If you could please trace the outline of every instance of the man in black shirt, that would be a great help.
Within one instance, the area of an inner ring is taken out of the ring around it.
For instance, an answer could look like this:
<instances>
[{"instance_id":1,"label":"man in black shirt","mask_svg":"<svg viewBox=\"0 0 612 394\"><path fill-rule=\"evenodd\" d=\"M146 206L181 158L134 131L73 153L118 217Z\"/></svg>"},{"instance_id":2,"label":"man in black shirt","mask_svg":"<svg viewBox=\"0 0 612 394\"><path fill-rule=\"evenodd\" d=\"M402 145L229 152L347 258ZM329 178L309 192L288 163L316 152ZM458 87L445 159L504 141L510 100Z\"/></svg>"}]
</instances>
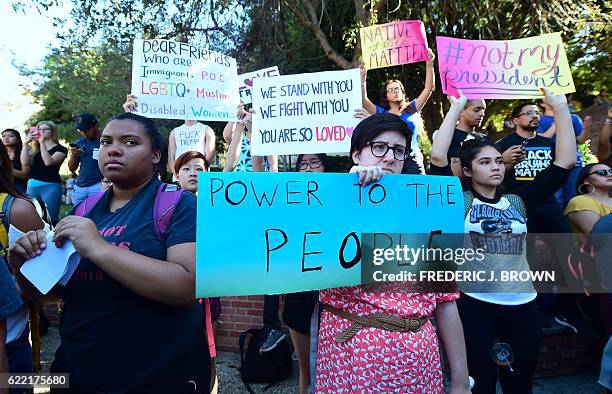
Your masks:
<instances>
[{"instance_id":1,"label":"man in black shirt","mask_svg":"<svg viewBox=\"0 0 612 394\"><path fill-rule=\"evenodd\" d=\"M497 142L498 146L503 153L503 157L506 168L506 174L504 184L507 192L513 193L519 188L533 181L536 175L548 166L554 159L554 143L551 139L539 136L535 131L539 125L540 112L536 104L526 103L521 103L512 110L512 120L515 126L515 132L507 137Z\"/></svg>"},{"instance_id":2,"label":"man in black shirt","mask_svg":"<svg viewBox=\"0 0 612 394\"><path fill-rule=\"evenodd\" d=\"M486 104L483 99L470 99L467 102L461 114L455 129L449 149L448 154L448 161L455 176L461 176L462 172L458 154L462 144L467 140L486 136L475 131L481 124L485 114Z\"/></svg>"},{"instance_id":3,"label":"man in black shirt","mask_svg":"<svg viewBox=\"0 0 612 394\"><path fill-rule=\"evenodd\" d=\"M535 103L522 102L513 109L511 117L515 127L515 133L497 142L498 146L502 152L506 170L504 185L506 193L513 193L532 182L537 174L549 166L554 160L555 143L551 139L535 134L540 122L540 112ZM552 234L557 233L570 233L571 229L559 206L552 195L542 203L527 211L528 222L527 223L528 233ZM571 328L578 333L578 328L581 324L575 316L575 298L568 295L558 295L556 321ZM560 263L570 252L569 245L561 245L549 237L543 238L550 253L553 262ZM544 294L539 300L540 305L545 311L551 309L554 297ZM528 246L528 251L535 252L535 244L531 242ZM543 322L544 327L548 325L549 319L545 318ZM537 260L530 257L530 261Z\"/></svg>"}]
</instances>

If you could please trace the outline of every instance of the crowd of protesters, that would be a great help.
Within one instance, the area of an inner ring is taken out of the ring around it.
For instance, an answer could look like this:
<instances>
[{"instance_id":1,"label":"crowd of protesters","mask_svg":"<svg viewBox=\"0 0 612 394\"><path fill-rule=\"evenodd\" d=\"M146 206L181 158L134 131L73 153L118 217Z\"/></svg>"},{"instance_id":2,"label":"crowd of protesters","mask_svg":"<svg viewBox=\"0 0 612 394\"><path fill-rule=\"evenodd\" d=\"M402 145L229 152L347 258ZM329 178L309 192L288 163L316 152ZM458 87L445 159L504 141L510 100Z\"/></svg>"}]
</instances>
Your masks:
<instances>
[{"instance_id":1,"label":"crowd of protesters","mask_svg":"<svg viewBox=\"0 0 612 394\"><path fill-rule=\"evenodd\" d=\"M28 304L62 299L63 305L59 327L61 341L50 372L70 373L71 393L143 393L216 392L218 385L214 363L214 337L221 312L220 299L195 300L196 198L199 172L208 171L215 156L215 134L211 127L191 119L172 131L167 146L153 120L131 113L138 107L137 97L129 94L123 110L102 128L94 115L85 112L76 117L76 128L82 136L67 148L59 142L56 124L48 120L39 123L24 136L12 128L2 131L0 185L4 261L0 265L0 372L24 373L33 371ZM539 295L534 291L511 293L414 293L397 284L387 284L373 292L360 285L285 295L283 319L288 328L299 368L299 392L388 392L443 393L441 346L448 363L451 393L495 393L498 379L504 393L531 393L544 327L557 323L606 343L600 383L612 390L611 320L603 316L581 316L582 295ZM503 221L506 234L577 232L586 244L592 231L610 233L612 206L612 170L610 164L611 111L601 132L599 162L584 165L576 146L588 140L592 121L571 114L567 99L544 90L541 102L520 102L507 117L514 132L497 142L479 132L488 107L484 100L450 96L451 106L433 138L430 163L425 163L418 142L424 135L420 114L434 88L433 52L429 51L424 91L414 100L408 100L402 81L386 80L377 106L366 95L367 72L361 68L363 108L354 115L362 119L351 136L350 158L361 185L365 186L389 174L424 174L460 177L466 193L465 233L487 235L486 220ZM70 239L82 259L69 284L43 295L20 274L21 265L47 248L47 233L52 227L58 246ZM278 171L278 158L250 156L252 110L239 106L236 122L227 123L222 136L228 145L223 171ZM264 323L273 327L262 351L270 350L286 337L280 330L277 296L266 296ZM327 155L315 152L296 157L295 172L338 172ZM157 203L161 193L175 193L176 204L168 227L160 231L155 223ZM514 351L513 370L498 367L488 355L497 340L508 343ZM60 169L65 159L72 174L66 182L66 203L76 206L69 215L61 219L62 185ZM514 267L529 266L526 246L512 257L490 254L490 261L511 258ZM609 314L610 296L603 293L596 302ZM530 155L546 158L545 166L531 166ZM172 188L162 182L168 169L177 185ZM404 328L389 330L390 322ZM313 318L319 330L310 331Z\"/></svg>"}]
</instances>

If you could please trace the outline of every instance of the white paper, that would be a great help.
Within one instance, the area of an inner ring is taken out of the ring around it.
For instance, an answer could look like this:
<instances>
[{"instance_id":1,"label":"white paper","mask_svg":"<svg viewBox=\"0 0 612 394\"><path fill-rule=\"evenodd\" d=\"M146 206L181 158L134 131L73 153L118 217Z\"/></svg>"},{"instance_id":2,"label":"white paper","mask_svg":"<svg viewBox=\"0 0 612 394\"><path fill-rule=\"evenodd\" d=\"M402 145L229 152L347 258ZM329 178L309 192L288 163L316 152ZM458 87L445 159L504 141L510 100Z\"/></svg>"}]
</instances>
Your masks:
<instances>
[{"instance_id":1,"label":"white paper","mask_svg":"<svg viewBox=\"0 0 612 394\"><path fill-rule=\"evenodd\" d=\"M47 245L42 254L33 258L27 260L20 269L21 273L44 295L46 294L57 284L65 286L76 269L80 261L80 256L76 251L73 244L70 240L65 241L62 248L58 248L52 240L54 235L53 231L47 234Z\"/></svg>"}]
</instances>

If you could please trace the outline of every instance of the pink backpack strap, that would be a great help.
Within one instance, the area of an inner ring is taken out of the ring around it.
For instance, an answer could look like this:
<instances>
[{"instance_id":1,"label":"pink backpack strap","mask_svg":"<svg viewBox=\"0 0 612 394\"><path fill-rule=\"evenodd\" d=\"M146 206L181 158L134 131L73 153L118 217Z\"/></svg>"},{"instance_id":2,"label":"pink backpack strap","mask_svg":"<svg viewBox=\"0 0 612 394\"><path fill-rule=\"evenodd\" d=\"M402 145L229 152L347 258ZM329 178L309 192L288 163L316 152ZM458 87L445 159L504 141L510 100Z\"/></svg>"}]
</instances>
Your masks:
<instances>
[{"instance_id":1,"label":"pink backpack strap","mask_svg":"<svg viewBox=\"0 0 612 394\"><path fill-rule=\"evenodd\" d=\"M175 185L161 183L157 189L153 212L154 226L157 236L164 241L166 233L170 224L172 215L177 205L184 190L179 188Z\"/></svg>"},{"instance_id":2,"label":"pink backpack strap","mask_svg":"<svg viewBox=\"0 0 612 394\"><path fill-rule=\"evenodd\" d=\"M99 192L89 197L83 201L75 208L74 215L78 216L85 217L90 213L95 206L104 196L104 192Z\"/></svg>"},{"instance_id":3,"label":"pink backpack strap","mask_svg":"<svg viewBox=\"0 0 612 394\"><path fill-rule=\"evenodd\" d=\"M212 323L212 318L209 298L205 298L205 311L206 327L205 327L210 356L212 358L216 357L216 347L213 330Z\"/></svg>"}]
</instances>

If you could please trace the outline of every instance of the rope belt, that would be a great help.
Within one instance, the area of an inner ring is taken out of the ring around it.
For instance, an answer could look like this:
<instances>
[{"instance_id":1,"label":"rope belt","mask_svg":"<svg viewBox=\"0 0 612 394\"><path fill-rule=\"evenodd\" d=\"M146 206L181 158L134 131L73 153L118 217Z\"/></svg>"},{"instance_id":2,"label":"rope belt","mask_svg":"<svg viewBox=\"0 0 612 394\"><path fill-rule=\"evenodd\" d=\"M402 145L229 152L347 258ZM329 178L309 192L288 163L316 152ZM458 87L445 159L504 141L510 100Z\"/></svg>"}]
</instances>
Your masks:
<instances>
[{"instance_id":1,"label":"rope belt","mask_svg":"<svg viewBox=\"0 0 612 394\"><path fill-rule=\"evenodd\" d=\"M351 314L343 310L337 309L329 305L325 304L323 308L333 314L353 322L353 324L336 336L335 341L341 343L348 341L358 332L365 327L372 327L394 332L411 332L415 333L419 331L428 320L428 317L423 316L413 315L407 318L400 318L392 315L382 314L373 314L363 317Z\"/></svg>"}]
</instances>

